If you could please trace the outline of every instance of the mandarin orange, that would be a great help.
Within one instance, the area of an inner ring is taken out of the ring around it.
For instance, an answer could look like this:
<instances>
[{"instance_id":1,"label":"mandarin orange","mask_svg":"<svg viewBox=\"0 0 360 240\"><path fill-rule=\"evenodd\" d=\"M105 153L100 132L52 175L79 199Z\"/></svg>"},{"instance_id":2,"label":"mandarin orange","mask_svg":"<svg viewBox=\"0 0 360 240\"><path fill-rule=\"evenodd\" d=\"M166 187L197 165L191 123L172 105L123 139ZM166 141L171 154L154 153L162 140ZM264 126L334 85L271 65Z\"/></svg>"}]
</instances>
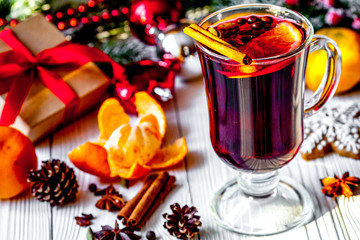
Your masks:
<instances>
[{"instance_id":1,"label":"mandarin orange","mask_svg":"<svg viewBox=\"0 0 360 240\"><path fill-rule=\"evenodd\" d=\"M34 147L31 141L27 137L17 130L10 127L0 126L0 195L0 199L8 199L18 195L24 191L29 185L27 181L28 173L30 169L37 169L37 158Z\"/></svg>"}]
</instances>

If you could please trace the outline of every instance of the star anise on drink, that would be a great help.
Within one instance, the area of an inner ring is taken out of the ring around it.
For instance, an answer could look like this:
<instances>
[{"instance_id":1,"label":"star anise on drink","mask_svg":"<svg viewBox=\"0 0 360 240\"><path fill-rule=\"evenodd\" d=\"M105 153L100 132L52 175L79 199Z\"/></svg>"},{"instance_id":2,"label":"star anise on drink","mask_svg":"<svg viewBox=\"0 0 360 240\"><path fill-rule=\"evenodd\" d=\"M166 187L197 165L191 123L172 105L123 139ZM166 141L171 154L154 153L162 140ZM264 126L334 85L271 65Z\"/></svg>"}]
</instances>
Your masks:
<instances>
[{"instance_id":1,"label":"star anise on drink","mask_svg":"<svg viewBox=\"0 0 360 240\"><path fill-rule=\"evenodd\" d=\"M100 209L105 209L109 211L113 211L120 210L125 204L124 199L123 201L122 195L117 192L113 186L114 185L110 185L110 186L106 188L105 195L102 196L101 199L98 200L95 206Z\"/></svg>"},{"instance_id":2,"label":"star anise on drink","mask_svg":"<svg viewBox=\"0 0 360 240\"><path fill-rule=\"evenodd\" d=\"M135 234L133 229L126 227L122 229L120 229L117 221L115 219L115 228L111 228L113 227L107 225L105 226L101 226L102 230L93 233L93 236L98 240L138 240L142 237Z\"/></svg>"},{"instance_id":3,"label":"star anise on drink","mask_svg":"<svg viewBox=\"0 0 360 240\"><path fill-rule=\"evenodd\" d=\"M341 195L343 195L346 197L351 197L353 194L354 189L359 186L360 182L360 179L356 177L349 176L349 172L345 172L340 179L337 175L334 175L334 178L328 177L321 179L321 183L323 187L321 191L327 196L333 197L337 197Z\"/></svg>"}]
</instances>

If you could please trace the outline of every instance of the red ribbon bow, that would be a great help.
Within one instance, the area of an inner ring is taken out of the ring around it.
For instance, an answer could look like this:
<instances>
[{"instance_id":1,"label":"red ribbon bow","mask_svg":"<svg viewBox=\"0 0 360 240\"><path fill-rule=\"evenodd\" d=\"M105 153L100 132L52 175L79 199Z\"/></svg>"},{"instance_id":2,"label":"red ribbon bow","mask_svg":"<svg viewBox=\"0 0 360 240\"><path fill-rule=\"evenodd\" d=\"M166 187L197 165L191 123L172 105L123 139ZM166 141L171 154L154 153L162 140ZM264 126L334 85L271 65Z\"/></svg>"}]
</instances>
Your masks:
<instances>
[{"instance_id":1,"label":"red ribbon bow","mask_svg":"<svg viewBox=\"0 0 360 240\"><path fill-rule=\"evenodd\" d=\"M0 39L13 49L0 54L0 94L8 92L0 119L0 126L7 126L13 124L20 111L22 105L35 78L37 78L66 105L64 119L67 122L76 110L79 102L79 99L74 90L55 72L60 71L72 71L91 61L96 62L106 62L111 64L113 69L113 74L112 83L117 82L126 86L131 90L132 89L126 79L123 67L115 62L107 55L98 49L82 45L69 42L65 42L53 48L44 50L35 56L24 46L10 29L5 29L0 34Z\"/></svg>"}]
</instances>

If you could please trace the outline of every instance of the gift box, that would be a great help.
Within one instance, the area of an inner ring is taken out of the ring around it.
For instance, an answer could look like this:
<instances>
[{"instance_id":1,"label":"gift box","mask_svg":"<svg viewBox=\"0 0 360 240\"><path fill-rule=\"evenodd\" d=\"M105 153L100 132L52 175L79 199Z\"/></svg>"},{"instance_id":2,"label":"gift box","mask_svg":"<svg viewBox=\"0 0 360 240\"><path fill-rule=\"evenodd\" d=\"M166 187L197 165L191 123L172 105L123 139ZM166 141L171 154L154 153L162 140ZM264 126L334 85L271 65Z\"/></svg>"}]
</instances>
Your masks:
<instances>
[{"instance_id":1,"label":"gift box","mask_svg":"<svg viewBox=\"0 0 360 240\"><path fill-rule=\"evenodd\" d=\"M57 28L46 20L43 15L36 15L12 28L11 32L0 32L0 69L1 73L0 80L0 110L1 116L0 125L9 125L19 130L26 135L34 142L54 130L60 125L72 121L98 104L106 92L111 80L92 62L102 60L110 62L110 58L99 50L85 46L71 45ZM15 114L17 115L15 121L2 119ZM120 65L113 65L114 74L116 66L118 74L122 74ZM18 65L8 63L15 59ZM19 71L18 75L12 76L13 71ZM2 38L5 33L11 37ZM89 55L90 60L82 55ZM69 53L63 53L65 48ZM43 50L54 49L49 52ZM54 64L47 66L47 62ZM80 53L74 53L79 49ZM11 38L15 36L17 40ZM11 76L6 79L6 75ZM22 60L27 58L31 60Z\"/></svg>"}]
</instances>

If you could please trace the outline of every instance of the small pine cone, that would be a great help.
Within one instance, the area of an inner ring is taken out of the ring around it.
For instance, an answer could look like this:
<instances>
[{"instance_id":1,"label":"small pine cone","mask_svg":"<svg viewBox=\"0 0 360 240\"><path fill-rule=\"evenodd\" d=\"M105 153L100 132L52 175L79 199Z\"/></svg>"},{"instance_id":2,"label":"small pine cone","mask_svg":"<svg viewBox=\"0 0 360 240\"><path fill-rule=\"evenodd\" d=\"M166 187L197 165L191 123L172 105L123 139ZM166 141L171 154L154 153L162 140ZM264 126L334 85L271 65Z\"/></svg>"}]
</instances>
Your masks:
<instances>
[{"instance_id":1,"label":"small pine cone","mask_svg":"<svg viewBox=\"0 0 360 240\"><path fill-rule=\"evenodd\" d=\"M199 232L199 228L201 225L200 216L196 216L197 210L195 207L189 207L186 205L181 208L179 204L176 203L170 206L173 214L168 214L166 213L162 215L166 220L164 226L172 236L174 236L179 239L187 239L195 237Z\"/></svg>"},{"instance_id":2,"label":"small pine cone","mask_svg":"<svg viewBox=\"0 0 360 240\"><path fill-rule=\"evenodd\" d=\"M32 194L37 200L49 202L51 206L61 206L67 203L76 201L76 195L78 186L75 175L73 169L68 167L65 163L58 160L49 160L47 161L43 161L40 170L30 170L27 181L31 183L31 188Z\"/></svg>"}]
</instances>

